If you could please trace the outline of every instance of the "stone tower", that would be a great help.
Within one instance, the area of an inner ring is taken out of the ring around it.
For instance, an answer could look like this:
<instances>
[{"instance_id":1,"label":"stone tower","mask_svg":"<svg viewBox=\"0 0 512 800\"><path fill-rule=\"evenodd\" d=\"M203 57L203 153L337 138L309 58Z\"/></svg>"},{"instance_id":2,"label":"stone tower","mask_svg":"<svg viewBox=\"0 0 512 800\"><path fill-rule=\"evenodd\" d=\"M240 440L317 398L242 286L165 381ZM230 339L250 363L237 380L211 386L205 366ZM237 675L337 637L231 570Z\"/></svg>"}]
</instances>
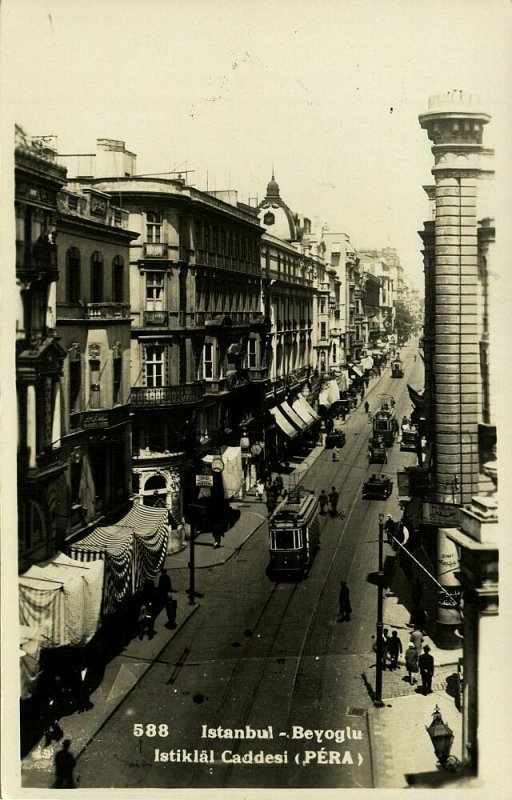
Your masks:
<instances>
[{"instance_id":1,"label":"stone tower","mask_svg":"<svg viewBox=\"0 0 512 800\"><path fill-rule=\"evenodd\" d=\"M494 152L482 145L484 125L489 122L491 116L481 111L477 99L457 90L429 98L429 110L418 117L432 142L434 187L426 187L435 204L434 236L424 243L430 251L430 308L425 308L432 324L429 360L431 368L431 434L434 447L435 477L434 493L437 500L459 505L469 503L478 488L478 424L483 419L482 347L486 348L485 335L485 305L482 299L485 293L479 259L479 189L482 179L493 178L492 163Z\"/></svg>"}]
</instances>

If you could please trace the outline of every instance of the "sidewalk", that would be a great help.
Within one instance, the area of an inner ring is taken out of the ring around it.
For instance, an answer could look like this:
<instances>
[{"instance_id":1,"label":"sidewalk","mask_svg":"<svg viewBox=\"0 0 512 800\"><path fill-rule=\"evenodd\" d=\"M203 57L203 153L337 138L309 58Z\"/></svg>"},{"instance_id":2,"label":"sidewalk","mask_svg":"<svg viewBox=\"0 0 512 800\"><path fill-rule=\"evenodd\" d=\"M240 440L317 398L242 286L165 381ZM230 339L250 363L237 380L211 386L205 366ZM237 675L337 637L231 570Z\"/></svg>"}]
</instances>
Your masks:
<instances>
[{"instance_id":1,"label":"sidewalk","mask_svg":"<svg viewBox=\"0 0 512 800\"><path fill-rule=\"evenodd\" d=\"M406 788L409 784L419 788L434 788L456 780L458 788L468 779L458 778L438 765L431 741L425 728L430 724L435 706L439 706L444 722L453 730L454 738L451 754L462 760L462 715L454 702L458 690L456 678L458 660L462 655L462 649L444 650L437 646L427 634L423 643L429 645L434 659L435 670L431 695L425 696L420 692L421 678L416 674L417 685L411 686L404 680L405 674L403 655L399 660L400 669L395 672L385 670L383 674L383 708L369 708L367 715L372 755L372 767L375 788ZM412 629L409 625L409 611L398 598L406 596L404 584L408 583L398 563L394 563L392 578L384 599L384 626L397 631L405 650Z\"/></svg>"}]
</instances>

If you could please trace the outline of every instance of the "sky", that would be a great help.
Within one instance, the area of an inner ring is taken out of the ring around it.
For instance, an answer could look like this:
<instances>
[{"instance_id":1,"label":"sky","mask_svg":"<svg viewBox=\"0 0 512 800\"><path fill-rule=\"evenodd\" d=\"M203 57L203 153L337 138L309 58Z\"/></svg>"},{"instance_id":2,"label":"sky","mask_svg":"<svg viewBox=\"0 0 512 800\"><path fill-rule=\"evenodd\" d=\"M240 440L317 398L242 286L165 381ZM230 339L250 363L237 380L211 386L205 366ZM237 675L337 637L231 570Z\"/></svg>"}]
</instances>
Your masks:
<instances>
[{"instance_id":1,"label":"sky","mask_svg":"<svg viewBox=\"0 0 512 800\"><path fill-rule=\"evenodd\" d=\"M504 121L508 113L512 47L510 3L499 0L370 0L258 0L34 0L3 0L1 11L2 105L10 120L19 122L29 135L57 135L60 153L94 152L96 138L122 139L137 156L138 174L190 169L186 179L201 189L237 188L240 201L262 200L273 170L289 208L347 234L357 249L395 247L414 286L422 287L421 242L417 234L429 212L423 185L432 182L430 143L417 118L427 108L429 96L457 88L481 98L482 109L494 116L483 137L489 147L505 141Z\"/></svg>"}]
</instances>

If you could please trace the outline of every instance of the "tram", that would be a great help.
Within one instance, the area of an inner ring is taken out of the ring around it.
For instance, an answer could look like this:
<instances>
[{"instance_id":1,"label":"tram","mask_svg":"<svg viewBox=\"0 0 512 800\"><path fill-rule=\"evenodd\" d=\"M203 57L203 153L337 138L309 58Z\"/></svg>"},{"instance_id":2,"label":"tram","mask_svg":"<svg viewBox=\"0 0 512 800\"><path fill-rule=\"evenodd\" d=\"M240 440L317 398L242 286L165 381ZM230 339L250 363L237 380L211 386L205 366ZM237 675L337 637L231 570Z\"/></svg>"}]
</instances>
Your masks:
<instances>
[{"instance_id":1,"label":"tram","mask_svg":"<svg viewBox=\"0 0 512 800\"><path fill-rule=\"evenodd\" d=\"M269 546L270 560L269 571L276 576L288 574L306 577L319 545L319 504L316 497L310 494L305 495L298 491L290 493L286 499L277 509L269 521Z\"/></svg>"},{"instance_id":2,"label":"tram","mask_svg":"<svg viewBox=\"0 0 512 800\"><path fill-rule=\"evenodd\" d=\"M400 378L404 376L402 361L398 358L393 360L391 364L391 378Z\"/></svg>"},{"instance_id":3,"label":"tram","mask_svg":"<svg viewBox=\"0 0 512 800\"><path fill-rule=\"evenodd\" d=\"M373 438L381 437L385 445L388 446L393 444L397 427L395 409L386 402L382 402L381 408L373 414Z\"/></svg>"}]
</instances>

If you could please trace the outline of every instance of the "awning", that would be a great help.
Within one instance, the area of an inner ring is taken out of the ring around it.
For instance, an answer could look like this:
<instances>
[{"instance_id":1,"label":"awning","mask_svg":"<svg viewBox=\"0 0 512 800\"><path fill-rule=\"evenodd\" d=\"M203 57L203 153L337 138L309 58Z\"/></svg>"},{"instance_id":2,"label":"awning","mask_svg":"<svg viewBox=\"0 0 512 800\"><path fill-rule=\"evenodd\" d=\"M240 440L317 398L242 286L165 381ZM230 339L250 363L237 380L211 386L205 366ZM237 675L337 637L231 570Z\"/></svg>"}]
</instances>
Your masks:
<instances>
[{"instance_id":1,"label":"awning","mask_svg":"<svg viewBox=\"0 0 512 800\"><path fill-rule=\"evenodd\" d=\"M358 367L354 365L348 363L348 368L350 373L351 371L355 376L359 378L363 377L363 371Z\"/></svg>"},{"instance_id":2,"label":"awning","mask_svg":"<svg viewBox=\"0 0 512 800\"><path fill-rule=\"evenodd\" d=\"M407 386L410 398L415 408L422 411L425 405L424 390L420 392L414 389L407 383Z\"/></svg>"},{"instance_id":3,"label":"awning","mask_svg":"<svg viewBox=\"0 0 512 800\"><path fill-rule=\"evenodd\" d=\"M300 408L315 422L319 420L320 418L316 412L304 397L305 396L299 394L294 404L294 408L296 402Z\"/></svg>"},{"instance_id":4,"label":"awning","mask_svg":"<svg viewBox=\"0 0 512 800\"><path fill-rule=\"evenodd\" d=\"M287 436L292 440L298 434L298 430L290 423L281 411L277 408L269 409L270 413L274 416L276 422L279 427L283 432Z\"/></svg>"},{"instance_id":5,"label":"awning","mask_svg":"<svg viewBox=\"0 0 512 800\"><path fill-rule=\"evenodd\" d=\"M279 408L291 421L300 431L305 431L308 427L305 423L301 416L297 414L289 404L285 401L280 404Z\"/></svg>"},{"instance_id":6,"label":"awning","mask_svg":"<svg viewBox=\"0 0 512 800\"><path fill-rule=\"evenodd\" d=\"M302 406L298 398L292 403L292 408L297 416L301 418L305 424L307 429L314 424L314 420L308 412Z\"/></svg>"},{"instance_id":7,"label":"awning","mask_svg":"<svg viewBox=\"0 0 512 800\"><path fill-rule=\"evenodd\" d=\"M136 504L125 517L115 524L107 527L99 527L79 542L70 546L69 551L71 556L83 562L89 562L101 559L105 561L105 583L103 601L103 613L111 613L129 596L139 590L147 579L153 579L162 565L166 554L168 534L168 518L167 509L155 508Z\"/></svg>"}]
</instances>

